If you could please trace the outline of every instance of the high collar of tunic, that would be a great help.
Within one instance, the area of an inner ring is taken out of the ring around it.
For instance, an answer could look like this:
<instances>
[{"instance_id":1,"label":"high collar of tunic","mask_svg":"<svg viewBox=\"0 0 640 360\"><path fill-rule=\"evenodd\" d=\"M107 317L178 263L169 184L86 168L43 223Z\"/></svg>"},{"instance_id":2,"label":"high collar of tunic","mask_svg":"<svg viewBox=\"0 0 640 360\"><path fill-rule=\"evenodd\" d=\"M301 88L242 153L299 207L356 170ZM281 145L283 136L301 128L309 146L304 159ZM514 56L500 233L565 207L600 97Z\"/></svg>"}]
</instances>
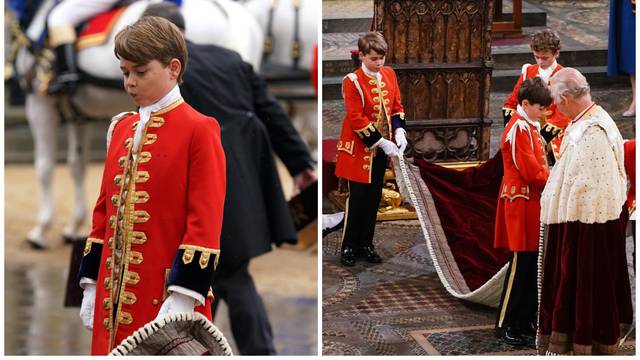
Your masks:
<instances>
[{"instance_id":1,"label":"high collar of tunic","mask_svg":"<svg viewBox=\"0 0 640 360\"><path fill-rule=\"evenodd\" d=\"M533 126L539 131L540 131L540 125L539 121L534 121L530 119L524 110L521 106L522 105L518 105L517 108L517 113L528 123Z\"/></svg>"},{"instance_id":2,"label":"high collar of tunic","mask_svg":"<svg viewBox=\"0 0 640 360\"><path fill-rule=\"evenodd\" d=\"M140 139L143 130L146 124L149 120L152 113L159 111L168 106L181 99L181 94L178 85L174 85L176 86L163 97L158 101L150 105L141 107L140 106L139 111L140 121L136 129L133 148L137 149Z\"/></svg>"},{"instance_id":3,"label":"high collar of tunic","mask_svg":"<svg viewBox=\"0 0 640 360\"><path fill-rule=\"evenodd\" d=\"M544 83L548 83L552 73L553 73L557 66L558 66L557 61L554 60L553 64L546 69L541 69L543 68L539 67L538 72L539 77L541 77L544 82Z\"/></svg>"},{"instance_id":4,"label":"high collar of tunic","mask_svg":"<svg viewBox=\"0 0 640 360\"><path fill-rule=\"evenodd\" d=\"M374 72L368 69L363 62L362 67L362 69L365 74L372 77L376 78L380 83L382 76L380 72Z\"/></svg>"}]
</instances>

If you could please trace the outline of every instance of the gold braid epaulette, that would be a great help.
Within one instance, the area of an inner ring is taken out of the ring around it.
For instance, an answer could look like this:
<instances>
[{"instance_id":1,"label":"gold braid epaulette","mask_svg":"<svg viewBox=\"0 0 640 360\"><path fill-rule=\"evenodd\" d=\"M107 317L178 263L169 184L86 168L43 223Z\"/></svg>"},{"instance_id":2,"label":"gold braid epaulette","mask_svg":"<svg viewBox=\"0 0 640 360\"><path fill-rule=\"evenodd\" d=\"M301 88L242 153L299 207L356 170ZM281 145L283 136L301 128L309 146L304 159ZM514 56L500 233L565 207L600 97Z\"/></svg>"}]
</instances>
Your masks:
<instances>
[{"instance_id":1,"label":"gold braid epaulette","mask_svg":"<svg viewBox=\"0 0 640 360\"><path fill-rule=\"evenodd\" d=\"M200 252L199 264L202 269L206 268L208 266L211 254L215 254L214 271L217 267L220 255L220 251L221 250L192 245L180 245L178 249L183 249L184 253L182 257L182 261L185 265L191 263L195 256L196 252Z\"/></svg>"}]
</instances>

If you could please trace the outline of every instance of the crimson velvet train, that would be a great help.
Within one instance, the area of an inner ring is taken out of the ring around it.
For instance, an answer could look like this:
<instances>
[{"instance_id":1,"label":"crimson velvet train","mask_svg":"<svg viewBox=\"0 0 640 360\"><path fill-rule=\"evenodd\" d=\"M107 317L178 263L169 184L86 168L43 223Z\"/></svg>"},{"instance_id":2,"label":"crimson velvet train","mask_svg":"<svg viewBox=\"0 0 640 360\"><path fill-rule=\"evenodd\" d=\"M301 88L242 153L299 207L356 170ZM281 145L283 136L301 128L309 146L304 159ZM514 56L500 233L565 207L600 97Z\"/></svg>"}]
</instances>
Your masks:
<instances>
[{"instance_id":1,"label":"crimson velvet train","mask_svg":"<svg viewBox=\"0 0 640 360\"><path fill-rule=\"evenodd\" d=\"M462 275L471 291L476 290L490 279L508 262L509 252L504 249L493 249L495 217L499 192L503 174L502 156L499 151L492 158L482 165L460 171L446 168L423 160L416 160L415 164L420 168L421 176L432 195L449 246Z\"/></svg>"}]
</instances>

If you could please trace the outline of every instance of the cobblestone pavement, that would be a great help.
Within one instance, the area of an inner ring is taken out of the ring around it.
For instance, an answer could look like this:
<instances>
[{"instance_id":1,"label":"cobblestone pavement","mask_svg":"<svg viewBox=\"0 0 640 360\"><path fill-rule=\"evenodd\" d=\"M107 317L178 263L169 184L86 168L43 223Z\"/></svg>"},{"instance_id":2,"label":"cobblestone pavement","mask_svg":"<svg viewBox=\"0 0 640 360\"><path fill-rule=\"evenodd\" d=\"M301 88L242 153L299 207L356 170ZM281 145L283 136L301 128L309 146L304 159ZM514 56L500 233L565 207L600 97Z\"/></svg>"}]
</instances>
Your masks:
<instances>
[{"instance_id":1,"label":"cobblestone pavement","mask_svg":"<svg viewBox=\"0 0 640 360\"><path fill-rule=\"evenodd\" d=\"M535 348L508 346L494 337L493 332L497 310L456 299L445 290L433 266L419 223L415 221L378 222L373 242L384 261L377 265L359 262L352 268L342 267L339 262L340 230L323 237L323 316L322 355L535 355ZM621 347L619 354L635 354L635 332ZM631 262L632 237L627 242L632 291L635 295L635 279Z\"/></svg>"},{"instance_id":2,"label":"cobblestone pavement","mask_svg":"<svg viewBox=\"0 0 640 360\"><path fill-rule=\"evenodd\" d=\"M56 166L54 191L56 208L56 220L52 227L51 248L47 251L32 251L23 242L23 238L35 219L37 200L36 181L32 165L10 165L5 167L5 320L4 343L6 355L81 355L90 353L90 332L83 327L78 316L79 308L62 308L71 248L63 245L60 236L65 220L69 218L72 191L67 169L61 165ZM301 250L294 248L281 248L253 260L250 267L257 289L261 293L272 323L277 352L284 355L312 355L317 353L317 253L312 250ZM102 165L92 163L87 170L87 197L92 203L97 196ZM226 308L223 304L214 322L226 336L237 354L228 321ZM283 187L288 190L290 183L284 183ZM286 271L282 271L282 264L286 264Z\"/></svg>"}]
</instances>

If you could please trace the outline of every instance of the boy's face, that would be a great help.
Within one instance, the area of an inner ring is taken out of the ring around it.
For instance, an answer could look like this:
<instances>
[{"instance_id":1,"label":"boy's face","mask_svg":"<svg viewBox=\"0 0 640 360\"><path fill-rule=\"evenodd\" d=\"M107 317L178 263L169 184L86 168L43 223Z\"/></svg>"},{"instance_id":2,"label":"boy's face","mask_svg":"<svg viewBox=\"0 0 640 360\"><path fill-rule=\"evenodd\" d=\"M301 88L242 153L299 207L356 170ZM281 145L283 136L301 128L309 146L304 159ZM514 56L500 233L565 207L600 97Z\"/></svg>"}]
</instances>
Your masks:
<instances>
[{"instance_id":1,"label":"boy's face","mask_svg":"<svg viewBox=\"0 0 640 360\"><path fill-rule=\"evenodd\" d=\"M125 59L120 58L120 66L124 79L124 88L127 93L138 106L148 106L158 101L172 89L177 84L177 80L181 67L180 61L174 58L170 62L167 66L162 65L158 60L153 60L146 64L137 64Z\"/></svg>"},{"instance_id":2,"label":"boy's face","mask_svg":"<svg viewBox=\"0 0 640 360\"><path fill-rule=\"evenodd\" d=\"M369 53L365 54L363 52L359 52L359 56L364 65L372 72L379 72L384 64L385 60L385 56L378 53L374 50L370 50Z\"/></svg>"},{"instance_id":3,"label":"boy's face","mask_svg":"<svg viewBox=\"0 0 640 360\"><path fill-rule=\"evenodd\" d=\"M531 121L532 120L539 121L543 119L547 108L544 106L537 104L532 104L526 99L522 101L521 106Z\"/></svg>"},{"instance_id":4,"label":"boy's face","mask_svg":"<svg viewBox=\"0 0 640 360\"><path fill-rule=\"evenodd\" d=\"M535 51L534 49L533 53L537 64L543 69L547 69L552 65L559 55L559 50L554 53L550 50Z\"/></svg>"}]
</instances>

